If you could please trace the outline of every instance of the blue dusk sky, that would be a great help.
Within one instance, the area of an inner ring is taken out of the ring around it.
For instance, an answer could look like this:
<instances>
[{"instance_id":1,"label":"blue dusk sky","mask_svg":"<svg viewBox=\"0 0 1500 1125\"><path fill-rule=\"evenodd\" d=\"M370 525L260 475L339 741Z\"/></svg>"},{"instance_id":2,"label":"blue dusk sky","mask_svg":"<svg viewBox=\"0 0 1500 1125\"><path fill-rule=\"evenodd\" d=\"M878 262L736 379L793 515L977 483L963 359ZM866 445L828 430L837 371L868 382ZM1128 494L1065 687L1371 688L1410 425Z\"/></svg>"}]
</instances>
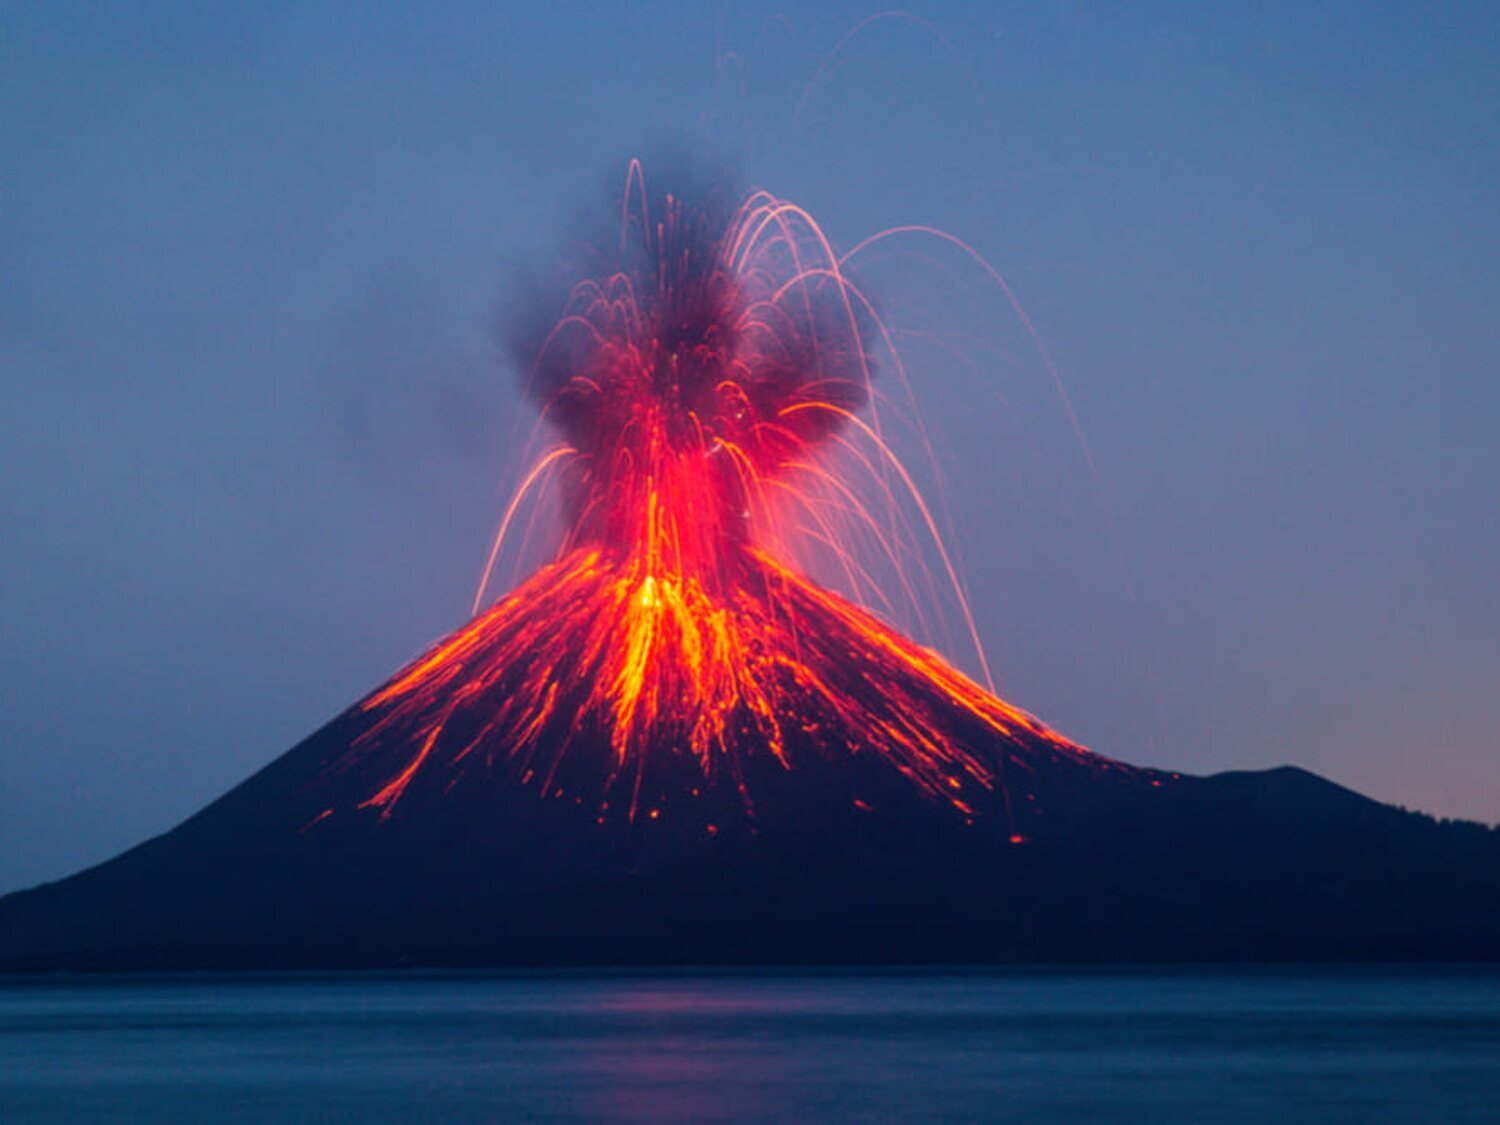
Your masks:
<instances>
[{"instance_id":1,"label":"blue dusk sky","mask_svg":"<svg viewBox=\"0 0 1500 1125\"><path fill-rule=\"evenodd\" d=\"M983 272L943 243L894 242L869 264L869 284L903 339L979 629L1005 696L1103 754L1196 773L1297 763L1381 799L1453 816L1500 820L1500 6L1481 4L923 4L896 15L870 4L10 4L0 14L0 891L65 874L165 829L277 756L463 620L529 424L494 326L518 270L553 253L570 217L662 141L728 153L745 180L805 205L841 247L901 223L929 224L961 236L1005 274L1052 354L1088 441L1081 446L1033 344Z\"/></svg>"}]
</instances>

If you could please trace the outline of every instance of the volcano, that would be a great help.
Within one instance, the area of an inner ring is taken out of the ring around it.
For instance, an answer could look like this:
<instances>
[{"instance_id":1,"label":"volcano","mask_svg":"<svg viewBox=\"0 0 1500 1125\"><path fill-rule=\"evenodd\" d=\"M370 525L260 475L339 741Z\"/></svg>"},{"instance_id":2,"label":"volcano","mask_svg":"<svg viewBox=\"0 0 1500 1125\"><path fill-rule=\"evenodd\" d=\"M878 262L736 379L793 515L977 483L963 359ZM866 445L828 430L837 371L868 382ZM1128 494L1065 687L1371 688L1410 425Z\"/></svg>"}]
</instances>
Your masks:
<instances>
[{"instance_id":1,"label":"volcano","mask_svg":"<svg viewBox=\"0 0 1500 1125\"><path fill-rule=\"evenodd\" d=\"M559 293L538 295L513 332L516 357L552 445L535 459L501 520L470 621L290 752L172 831L76 877L0 899L0 968L170 969L500 965L983 963L1017 960L1500 958L1500 833L1387 808L1296 769L1195 778L1122 764L1079 747L895 628L896 608L945 576L985 678L989 676L962 586L919 487L886 438L894 414L875 392L873 338L900 380L905 372L872 303L806 211L764 193L649 192L633 162L617 227L583 246ZM491 605L484 598L519 510L551 485L567 525L552 560Z\"/></svg>"}]
</instances>

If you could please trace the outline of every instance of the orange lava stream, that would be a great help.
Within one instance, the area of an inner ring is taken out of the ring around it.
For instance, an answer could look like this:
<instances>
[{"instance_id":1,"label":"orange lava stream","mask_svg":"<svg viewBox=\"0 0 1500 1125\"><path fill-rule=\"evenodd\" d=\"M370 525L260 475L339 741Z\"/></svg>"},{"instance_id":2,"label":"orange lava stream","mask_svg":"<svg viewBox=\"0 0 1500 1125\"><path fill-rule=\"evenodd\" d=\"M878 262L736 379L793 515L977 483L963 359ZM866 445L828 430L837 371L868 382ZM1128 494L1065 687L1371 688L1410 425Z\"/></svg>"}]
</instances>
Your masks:
<instances>
[{"instance_id":1,"label":"orange lava stream","mask_svg":"<svg viewBox=\"0 0 1500 1125\"><path fill-rule=\"evenodd\" d=\"M481 747L486 771L507 770L549 791L553 773L579 731L607 731L615 758L604 780L605 803L616 782L638 778L651 753L692 753L706 778L724 771L737 783L741 755L769 752L788 769L796 767L794 747L817 746L820 753L880 753L925 792L969 814L971 786L994 789L1007 760L1025 761L1038 742L1063 755L1095 761L1092 755L1000 699L865 611L804 579L761 552L746 551L736 584L716 593L699 579L661 568L649 554L622 558L582 547L543 569L467 627L420 658L362 706L379 718L364 736L373 743L398 730L418 750L404 769L364 804L389 813L441 740L455 711L482 702L486 721L443 754L446 769L463 769Z\"/></svg>"}]
</instances>

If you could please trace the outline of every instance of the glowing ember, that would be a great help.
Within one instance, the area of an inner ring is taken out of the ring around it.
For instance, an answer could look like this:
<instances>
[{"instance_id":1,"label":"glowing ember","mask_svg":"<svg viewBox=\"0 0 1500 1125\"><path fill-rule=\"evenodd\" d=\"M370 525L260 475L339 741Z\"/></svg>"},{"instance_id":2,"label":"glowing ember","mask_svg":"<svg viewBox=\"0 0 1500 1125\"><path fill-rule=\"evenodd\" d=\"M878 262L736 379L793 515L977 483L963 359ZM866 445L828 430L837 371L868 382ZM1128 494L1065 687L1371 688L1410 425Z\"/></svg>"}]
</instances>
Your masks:
<instances>
[{"instance_id":1,"label":"glowing ember","mask_svg":"<svg viewBox=\"0 0 1500 1125\"><path fill-rule=\"evenodd\" d=\"M1046 751L1107 765L1004 702L854 603L803 578L797 561L811 550L835 561L854 596L891 605L853 544L872 544L906 596L914 596L907 533L913 524L929 537L962 604L961 590L913 481L882 440L866 337L889 338L818 227L802 209L758 192L731 206L648 195L639 165L630 165L617 240L595 249L594 269L575 284L550 325L527 340L529 386L547 424L564 439L537 460L505 514L475 603L478 610L510 526L527 495L555 480L563 490L569 526L556 560L414 663L361 706L375 718L354 752L372 754L401 748L388 781L363 803L388 817L419 775L449 787L470 771L508 775L550 797L589 801L601 819L642 814L642 781L654 756L688 757L705 787L732 786L747 812L754 809L744 767L761 754L792 771L808 756L878 755L923 792L967 815L1004 785L1003 770Z\"/></svg>"}]
</instances>

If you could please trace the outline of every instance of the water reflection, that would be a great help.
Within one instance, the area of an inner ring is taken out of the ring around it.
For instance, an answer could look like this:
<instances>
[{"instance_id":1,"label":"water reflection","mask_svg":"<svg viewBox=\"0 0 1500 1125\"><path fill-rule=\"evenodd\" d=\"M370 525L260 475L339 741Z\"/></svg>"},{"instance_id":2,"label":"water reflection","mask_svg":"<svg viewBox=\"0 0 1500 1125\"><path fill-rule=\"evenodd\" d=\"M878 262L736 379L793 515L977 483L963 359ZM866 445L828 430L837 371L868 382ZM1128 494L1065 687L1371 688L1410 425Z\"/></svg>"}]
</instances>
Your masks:
<instances>
[{"instance_id":1,"label":"water reflection","mask_svg":"<svg viewBox=\"0 0 1500 1125\"><path fill-rule=\"evenodd\" d=\"M440 977L100 982L0 985L0 1103L5 1121L123 1120L525 1120L700 1121L779 1120L1237 1121L1291 1120L1489 1121L1500 1094L1500 976L1286 973L1236 975L1135 973L974 977Z\"/></svg>"}]
</instances>

